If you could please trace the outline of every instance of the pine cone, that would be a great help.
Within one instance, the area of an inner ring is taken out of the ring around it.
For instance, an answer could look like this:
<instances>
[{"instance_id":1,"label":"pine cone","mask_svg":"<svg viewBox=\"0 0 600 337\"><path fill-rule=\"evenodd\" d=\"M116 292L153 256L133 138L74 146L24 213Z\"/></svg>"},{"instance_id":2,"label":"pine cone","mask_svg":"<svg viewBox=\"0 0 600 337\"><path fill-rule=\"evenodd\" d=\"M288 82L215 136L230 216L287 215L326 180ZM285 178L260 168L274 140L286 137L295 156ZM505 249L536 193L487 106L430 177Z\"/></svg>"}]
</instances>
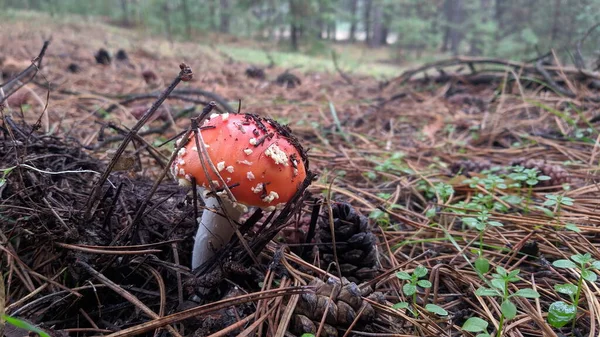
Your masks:
<instances>
[{"instance_id":1,"label":"pine cone","mask_svg":"<svg viewBox=\"0 0 600 337\"><path fill-rule=\"evenodd\" d=\"M370 290L370 288L363 293L356 284L343 280L345 285L342 288L339 283L331 279L326 283L315 277L308 286L314 286L317 290L313 293L306 293L301 296L296 307L292 323L290 327L291 332L298 335L305 333L315 333L324 314L325 314L325 328L321 336L342 336L344 331L338 331L337 328L346 328L351 325L355 319L358 312L362 309L363 311L357 322L357 327L363 327L373 320L375 316L375 311L369 303L362 300L362 296L367 294ZM368 296L374 299L378 296L374 293Z\"/></svg>"},{"instance_id":2,"label":"pine cone","mask_svg":"<svg viewBox=\"0 0 600 337\"><path fill-rule=\"evenodd\" d=\"M246 76L250 78L254 78L263 80L264 78L265 80L266 76L265 71L261 68L254 66L250 66L252 67L247 68L245 72Z\"/></svg>"},{"instance_id":3,"label":"pine cone","mask_svg":"<svg viewBox=\"0 0 600 337\"><path fill-rule=\"evenodd\" d=\"M347 203L334 203L332 207L337 256L340 264L340 268L342 275L350 281L358 284L375 277L377 260L376 239L368 225L368 219L364 216L356 212L352 206ZM329 264L335 261L333 252L331 231L328 211L326 209L318 224L317 235L317 242L325 244L318 246L321 256L321 269L327 269Z\"/></svg>"},{"instance_id":4,"label":"pine cone","mask_svg":"<svg viewBox=\"0 0 600 337\"><path fill-rule=\"evenodd\" d=\"M571 181L569 174L562 166L558 165L553 165L548 163L543 160L535 159L527 159L521 158L511 162L511 166L520 165L528 169L536 168L541 174L545 175L550 177L551 179L544 181L540 181L537 186L545 187L552 186L560 186Z\"/></svg>"},{"instance_id":5,"label":"pine cone","mask_svg":"<svg viewBox=\"0 0 600 337\"><path fill-rule=\"evenodd\" d=\"M468 172L474 172L478 173L484 170L489 170L491 167L491 163L487 160L480 160L476 161L470 160L459 160L459 161L452 163L450 169L453 174L468 174Z\"/></svg>"}]
</instances>

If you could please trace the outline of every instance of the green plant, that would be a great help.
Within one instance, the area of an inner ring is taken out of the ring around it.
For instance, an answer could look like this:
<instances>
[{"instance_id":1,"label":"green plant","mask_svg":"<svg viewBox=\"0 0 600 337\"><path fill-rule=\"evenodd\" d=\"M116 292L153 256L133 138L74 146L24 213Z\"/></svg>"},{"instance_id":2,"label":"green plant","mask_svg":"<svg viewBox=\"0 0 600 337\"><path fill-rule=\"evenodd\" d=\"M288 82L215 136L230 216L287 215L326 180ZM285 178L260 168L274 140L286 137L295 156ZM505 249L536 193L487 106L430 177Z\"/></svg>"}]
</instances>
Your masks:
<instances>
[{"instance_id":1,"label":"green plant","mask_svg":"<svg viewBox=\"0 0 600 337\"><path fill-rule=\"evenodd\" d=\"M402 290L405 295L412 297L412 308L416 308L417 291L417 287L426 288L430 288L432 285L430 281L421 279L427 275L428 271L424 266L418 265L411 274L401 271L396 273L396 277L407 282L403 286ZM441 316L449 315L447 311L441 307L434 304L427 304L424 309ZM396 309L409 309L416 318L418 315L417 309L411 309L408 302L400 302L392 306Z\"/></svg>"},{"instance_id":2,"label":"green plant","mask_svg":"<svg viewBox=\"0 0 600 337\"><path fill-rule=\"evenodd\" d=\"M447 184L443 182L439 182L431 186L428 182L424 180L420 180L417 184L417 190L424 192L425 198L429 199L433 199L437 195L441 199L438 201L443 203L450 199L454 192L452 185Z\"/></svg>"},{"instance_id":3,"label":"green plant","mask_svg":"<svg viewBox=\"0 0 600 337\"><path fill-rule=\"evenodd\" d=\"M404 161L406 154L402 152L394 152L389 158L385 159L383 163L377 164L374 168L375 171L388 172L393 173L397 172L401 172L407 174L414 174L414 171L407 166Z\"/></svg>"},{"instance_id":4,"label":"green plant","mask_svg":"<svg viewBox=\"0 0 600 337\"><path fill-rule=\"evenodd\" d=\"M545 175L541 175L537 168L528 169L522 166L515 166L511 168L513 172L509 174L509 177L519 183L519 188L522 183L528 186L527 195L525 207L525 212L529 212L529 205L531 201L533 186L537 185L541 181L545 181L551 179L550 177Z\"/></svg>"},{"instance_id":5,"label":"green plant","mask_svg":"<svg viewBox=\"0 0 600 337\"><path fill-rule=\"evenodd\" d=\"M507 186L504 179L497 175L493 174L489 174L485 177L487 178L482 179L482 182L486 190L488 190L491 194L495 193L496 189L505 189L508 187Z\"/></svg>"},{"instance_id":6,"label":"green plant","mask_svg":"<svg viewBox=\"0 0 600 337\"><path fill-rule=\"evenodd\" d=\"M501 222L495 221L490 221L490 215L488 210L483 209L476 213L474 217L464 217L460 219L468 226L476 229L479 233L479 256L481 257L483 250L483 235L486 230L489 226L496 227L504 226Z\"/></svg>"},{"instance_id":7,"label":"green plant","mask_svg":"<svg viewBox=\"0 0 600 337\"><path fill-rule=\"evenodd\" d=\"M553 327L558 328L562 327L572 320L574 327L577 311L577 307L580 297L583 281L596 282L597 276L594 271L600 269L600 261L593 259L590 253L584 254L577 254L570 257L570 260L565 259L555 260L552 265L558 268L575 269L579 270L579 276L577 286L570 284L559 284L554 287L557 292L563 294L568 295L573 304L568 304L563 301L557 301L552 303L549 308L548 315L548 321Z\"/></svg>"},{"instance_id":8,"label":"green plant","mask_svg":"<svg viewBox=\"0 0 600 337\"><path fill-rule=\"evenodd\" d=\"M571 198L560 195L550 194L545 195L545 196L547 200L543 203L543 206L549 207L553 207L554 208L553 213L557 215L555 216L560 218L561 206L572 206L574 200Z\"/></svg>"},{"instance_id":9,"label":"green plant","mask_svg":"<svg viewBox=\"0 0 600 337\"><path fill-rule=\"evenodd\" d=\"M476 317L470 317L470 318L466 320L463 324L462 329L468 332L473 332L475 333L481 332L483 333L477 334L477 337L488 337L490 336L488 332L487 333L487 328L489 324L488 322L480 318Z\"/></svg>"},{"instance_id":10,"label":"green plant","mask_svg":"<svg viewBox=\"0 0 600 337\"><path fill-rule=\"evenodd\" d=\"M538 207L538 209L542 210L547 216L553 218L560 227L561 224L561 214L562 206L569 206L573 205L574 200L571 198L565 196L552 194L546 194L546 201L541 205L545 207ZM576 225L568 222L565 226L566 229L577 232L580 231Z\"/></svg>"},{"instance_id":11,"label":"green plant","mask_svg":"<svg viewBox=\"0 0 600 337\"><path fill-rule=\"evenodd\" d=\"M0 169L1 173L2 171L2 175L0 178L0 187L1 187L6 184L6 178L15 167L15 166L4 169Z\"/></svg>"},{"instance_id":12,"label":"green plant","mask_svg":"<svg viewBox=\"0 0 600 337\"><path fill-rule=\"evenodd\" d=\"M375 220L375 225L378 226L382 227L384 229L388 228L390 225L390 220L389 215L385 212L379 209L373 209L369 215L368 217L371 219Z\"/></svg>"},{"instance_id":13,"label":"green plant","mask_svg":"<svg viewBox=\"0 0 600 337\"><path fill-rule=\"evenodd\" d=\"M491 288L482 287L476 290L475 294L479 296L498 297L501 299L501 315L499 323L499 327L496 336L498 337L502 335L502 331L505 321L513 319L517 313L517 307L510 299L514 297L533 298L538 298L540 295L534 290L530 288L520 289L514 293L510 294L509 289L510 284L519 280L518 275L521 270L518 269L508 272L505 268L498 266L490 281Z\"/></svg>"},{"instance_id":14,"label":"green plant","mask_svg":"<svg viewBox=\"0 0 600 337\"><path fill-rule=\"evenodd\" d=\"M25 329L23 330L31 331L36 333L42 337L50 337L50 335L43 330L39 328L33 324L27 321L17 318L4 314L0 316L1 320L5 322L18 328Z\"/></svg>"}]
</instances>

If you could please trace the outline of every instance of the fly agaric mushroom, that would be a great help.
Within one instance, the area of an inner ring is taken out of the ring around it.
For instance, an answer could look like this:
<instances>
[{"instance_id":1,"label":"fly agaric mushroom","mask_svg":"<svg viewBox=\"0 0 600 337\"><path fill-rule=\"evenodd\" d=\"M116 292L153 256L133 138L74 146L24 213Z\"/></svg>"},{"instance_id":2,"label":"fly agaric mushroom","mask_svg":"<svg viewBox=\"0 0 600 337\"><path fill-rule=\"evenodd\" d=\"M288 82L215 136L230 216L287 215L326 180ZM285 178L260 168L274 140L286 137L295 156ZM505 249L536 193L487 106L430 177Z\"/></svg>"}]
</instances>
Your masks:
<instances>
[{"instance_id":1,"label":"fly agaric mushroom","mask_svg":"<svg viewBox=\"0 0 600 337\"><path fill-rule=\"evenodd\" d=\"M270 119L263 118L250 114L238 114L225 113L212 115L204 123L199 133L202 139L195 140L192 132L185 146L180 149L172 165L171 170L181 186L191 186L192 177L195 179L199 193L203 199L207 208L203 212L195 239L192 257L192 269L197 268L213 256L214 251L226 244L236 231L227 218L208 209L212 208L221 213L219 202L214 195L219 196L227 214L233 221L238 221L242 214L247 212L249 207L260 207L268 212L283 207L294 195L305 178L308 167L308 160L301 146L291 133L290 129ZM197 144L204 146L206 151L198 148ZM213 165L206 160L206 153ZM200 157L205 158L203 167Z\"/></svg>"}]
</instances>

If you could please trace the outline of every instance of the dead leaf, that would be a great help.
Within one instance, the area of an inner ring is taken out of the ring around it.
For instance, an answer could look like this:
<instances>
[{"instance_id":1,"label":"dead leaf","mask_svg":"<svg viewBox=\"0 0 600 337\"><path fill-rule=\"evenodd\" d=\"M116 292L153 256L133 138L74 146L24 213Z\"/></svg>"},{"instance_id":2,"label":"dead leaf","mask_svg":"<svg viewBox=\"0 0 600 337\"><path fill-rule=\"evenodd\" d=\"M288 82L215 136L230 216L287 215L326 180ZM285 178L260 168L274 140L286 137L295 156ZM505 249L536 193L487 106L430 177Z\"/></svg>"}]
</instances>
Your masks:
<instances>
[{"instance_id":1,"label":"dead leaf","mask_svg":"<svg viewBox=\"0 0 600 337\"><path fill-rule=\"evenodd\" d=\"M432 143L435 143L435 135L438 131L442 129L444 125L444 121L443 116L442 116L438 114L435 118L436 118L434 122L432 123L427 125L423 128L422 133L429 138Z\"/></svg>"}]
</instances>

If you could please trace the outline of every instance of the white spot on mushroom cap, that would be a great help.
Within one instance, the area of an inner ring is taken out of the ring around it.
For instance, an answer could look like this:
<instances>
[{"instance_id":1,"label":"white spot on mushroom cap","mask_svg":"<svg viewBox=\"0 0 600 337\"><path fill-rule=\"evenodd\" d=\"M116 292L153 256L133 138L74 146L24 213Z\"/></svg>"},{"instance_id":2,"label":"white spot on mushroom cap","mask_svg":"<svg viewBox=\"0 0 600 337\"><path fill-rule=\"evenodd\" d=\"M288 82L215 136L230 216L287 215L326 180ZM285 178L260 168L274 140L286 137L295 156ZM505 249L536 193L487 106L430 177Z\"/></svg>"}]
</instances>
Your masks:
<instances>
[{"instance_id":1,"label":"white spot on mushroom cap","mask_svg":"<svg viewBox=\"0 0 600 337\"><path fill-rule=\"evenodd\" d=\"M249 172L248 170L247 175L248 180L252 180L256 178L255 177L254 175L250 170Z\"/></svg>"},{"instance_id":2,"label":"white spot on mushroom cap","mask_svg":"<svg viewBox=\"0 0 600 337\"><path fill-rule=\"evenodd\" d=\"M252 145L256 145L257 143L257 139L255 138L251 138L249 141L250 144Z\"/></svg>"},{"instance_id":3,"label":"white spot on mushroom cap","mask_svg":"<svg viewBox=\"0 0 600 337\"><path fill-rule=\"evenodd\" d=\"M224 113L220 116L222 116L222 120L225 121L228 119L229 115L229 113Z\"/></svg>"},{"instance_id":4,"label":"white spot on mushroom cap","mask_svg":"<svg viewBox=\"0 0 600 337\"><path fill-rule=\"evenodd\" d=\"M196 152L198 151L198 148L195 146L193 146L192 149L195 153ZM208 148L208 145L207 146Z\"/></svg>"},{"instance_id":5,"label":"white spot on mushroom cap","mask_svg":"<svg viewBox=\"0 0 600 337\"><path fill-rule=\"evenodd\" d=\"M218 117L219 115L218 113L214 113L210 115L209 118L210 119L212 119Z\"/></svg>"},{"instance_id":6,"label":"white spot on mushroom cap","mask_svg":"<svg viewBox=\"0 0 600 337\"><path fill-rule=\"evenodd\" d=\"M284 166L288 166L288 157L286 154L277 144L273 143L264 151L265 155L271 158L275 161L276 164L283 164Z\"/></svg>"},{"instance_id":7,"label":"white spot on mushroom cap","mask_svg":"<svg viewBox=\"0 0 600 337\"><path fill-rule=\"evenodd\" d=\"M264 202L269 203L276 199L280 198L279 197L278 193L277 193L274 191L270 191L270 193L261 200Z\"/></svg>"},{"instance_id":8,"label":"white spot on mushroom cap","mask_svg":"<svg viewBox=\"0 0 600 337\"><path fill-rule=\"evenodd\" d=\"M184 169L182 168L180 169L179 170L179 175L181 176L185 176L186 173Z\"/></svg>"},{"instance_id":9,"label":"white spot on mushroom cap","mask_svg":"<svg viewBox=\"0 0 600 337\"><path fill-rule=\"evenodd\" d=\"M251 187L251 191L256 194L261 193L263 190L263 185L262 183L258 183L255 187Z\"/></svg>"},{"instance_id":10,"label":"white spot on mushroom cap","mask_svg":"<svg viewBox=\"0 0 600 337\"><path fill-rule=\"evenodd\" d=\"M239 161L238 159L237 163L241 164L245 164L246 165L251 166L253 163L247 160Z\"/></svg>"},{"instance_id":11,"label":"white spot on mushroom cap","mask_svg":"<svg viewBox=\"0 0 600 337\"><path fill-rule=\"evenodd\" d=\"M219 162L218 161L216 168L217 166L217 169L220 173L224 168L225 170L225 162L223 161Z\"/></svg>"},{"instance_id":12,"label":"white spot on mushroom cap","mask_svg":"<svg viewBox=\"0 0 600 337\"><path fill-rule=\"evenodd\" d=\"M234 167L232 166L227 166L226 169L229 173L233 173L234 171Z\"/></svg>"},{"instance_id":13,"label":"white spot on mushroom cap","mask_svg":"<svg viewBox=\"0 0 600 337\"><path fill-rule=\"evenodd\" d=\"M183 165L185 165L185 160L183 159L179 159L178 162L178 164Z\"/></svg>"},{"instance_id":14,"label":"white spot on mushroom cap","mask_svg":"<svg viewBox=\"0 0 600 337\"><path fill-rule=\"evenodd\" d=\"M178 156L180 156L180 157L185 155L186 154L186 150L185 147L182 147L178 152Z\"/></svg>"},{"instance_id":15,"label":"white spot on mushroom cap","mask_svg":"<svg viewBox=\"0 0 600 337\"><path fill-rule=\"evenodd\" d=\"M246 155L249 155L253 153L253 150L249 148L243 150Z\"/></svg>"}]
</instances>

